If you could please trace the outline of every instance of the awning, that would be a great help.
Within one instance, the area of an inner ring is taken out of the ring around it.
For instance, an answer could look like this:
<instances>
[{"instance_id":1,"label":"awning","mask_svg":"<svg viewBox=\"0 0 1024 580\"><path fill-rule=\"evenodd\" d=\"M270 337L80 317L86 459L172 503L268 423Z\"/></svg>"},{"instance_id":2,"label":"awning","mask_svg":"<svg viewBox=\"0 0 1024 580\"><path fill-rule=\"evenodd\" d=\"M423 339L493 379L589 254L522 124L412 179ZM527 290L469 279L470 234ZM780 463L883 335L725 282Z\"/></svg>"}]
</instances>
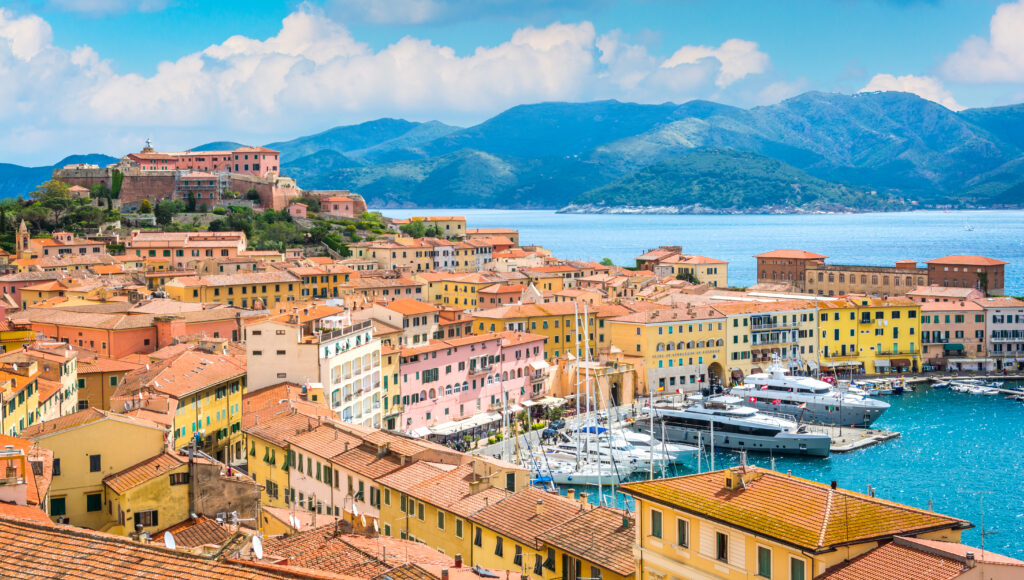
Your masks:
<instances>
[{"instance_id":1,"label":"awning","mask_svg":"<svg viewBox=\"0 0 1024 580\"><path fill-rule=\"evenodd\" d=\"M818 364L814 361L807 361L807 367L810 369L816 369L818 368Z\"/></svg>"},{"instance_id":2,"label":"awning","mask_svg":"<svg viewBox=\"0 0 1024 580\"><path fill-rule=\"evenodd\" d=\"M514 404L512 404L508 406L508 410L513 413L517 413L523 411L524 409L523 407L518 404L512 403Z\"/></svg>"},{"instance_id":3,"label":"awning","mask_svg":"<svg viewBox=\"0 0 1024 580\"><path fill-rule=\"evenodd\" d=\"M861 363L856 361L838 361L836 362L823 362L820 366L827 368L845 367L852 366L860 366Z\"/></svg>"},{"instance_id":4,"label":"awning","mask_svg":"<svg viewBox=\"0 0 1024 580\"><path fill-rule=\"evenodd\" d=\"M950 343L943 346L944 351L963 351L964 349L963 344L957 343Z\"/></svg>"},{"instance_id":5,"label":"awning","mask_svg":"<svg viewBox=\"0 0 1024 580\"><path fill-rule=\"evenodd\" d=\"M559 406L563 405L566 401L566 399L558 397L548 396L542 396L529 402L549 407ZM574 397L576 395L570 395L570 397ZM522 404L526 405L527 401Z\"/></svg>"},{"instance_id":6,"label":"awning","mask_svg":"<svg viewBox=\"0 0 1024 580\"><path fill-rule=\"evenodd\" d=\"M543 360L533 361L530 363L530 367L537 371L543 370L550 367L549 363Z\"/></svg>"},{"instance_id":7,"label":"awning","mask_svg":"<svg viewBox=\"0 0 1024 580\"><path fill-rule=\"evenodd\" d=\"M800 361L794 360L790 360L788 366L791 368L801 368L802 365L801 365Z\"/></svg>"},{"instance_id":8,"label":"awning","mask_svg":"<svg viewBox=\"0 0 1024 580\"><path fill-rule=\"evenodd\" d=\"M912 365L912 361L909 359L899 358L901 359L892 359L890 362L893 367L909 367Z\"/></svg>"},{"instance_id":9,"label":"awning","mask_svg":"<svg viewBox=\"0 0 1024 580\"><path fill-rule=\"evenodd\" d=\"M735 369L731 371L731 377L735 379L742 379L743 377L743 373L739 369Z\"/></svg>"},{"instance_id":10,"label":"awning","mask_svg":"<svg viewBox=\"0 0 1024 580\"><path fill-rule=\"evenodd\" d=\"M887 360L875 360L873 365L877 368L886 368L890 366L890 362Z\"/></svg>"},{"instance_id":11,"label":"awning","mask_svg":"<svg viewBox=\"0 0 1024 580\"><path fill-rule=\"evenodd\" d=\"M751 371L751 374L754 374L763 373L763 370L759 367L753 367Z\"/></svg>"},{"instance_id":12,"label":"awning","mask_svg":"<svg viewBox=\"0 0 1024 580\"><path fill-rule=\"evenodd\" d=\"M970 364L981 363L994 363L996 359L984 358L952 358L947 360L951 363Z\"/></svg>"},{"instance_id":13,"label":"awning","mask_svg":"<svg viewBox=\"0 0 1024 580\"><path fill-rule=\"evenodd\" d=\"M426 436L431 434L431 429L427 427L419 427L412 430L411 435L415 437L422 438L426 437Z\"/></svg>"},{"instance_id":14,"label":"awning","mask_svg":"<svg viewBox=\"0 0 1024 580\"><path fill-rule=\"evenodd\" d=\"M531 407L539 404L538 402L531 400L526 400L521 403L523 407Z\"/></svg>"}]
</instances>

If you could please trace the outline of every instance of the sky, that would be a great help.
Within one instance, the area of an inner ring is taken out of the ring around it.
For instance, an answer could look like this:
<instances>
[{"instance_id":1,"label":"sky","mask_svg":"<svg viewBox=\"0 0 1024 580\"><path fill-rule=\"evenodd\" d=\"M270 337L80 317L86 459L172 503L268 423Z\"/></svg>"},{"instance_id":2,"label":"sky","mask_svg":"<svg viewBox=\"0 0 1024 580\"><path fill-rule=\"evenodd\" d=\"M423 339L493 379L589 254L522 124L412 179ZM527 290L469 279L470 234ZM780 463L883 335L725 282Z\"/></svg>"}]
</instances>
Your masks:
<instances>
[{"instance_id":1,"label":"sky","mask_svg":"<svg viewBox=\"0 0 1024 580\"><path fill-rule=\"evenodd\" d=\"M655 103L708 99L741 107L767 106L809 90L849 93L884 90L910 91L954 110L1024 103L1024 0L569 0L0 0L0 162L47 166L73 153L106 153L117 157L139 149L148 136L160 151L180 151L216 139L259 145L387 116L471 126L514 105L548 101L588 101L602 99Z\"/></svg>"}]
</instances>

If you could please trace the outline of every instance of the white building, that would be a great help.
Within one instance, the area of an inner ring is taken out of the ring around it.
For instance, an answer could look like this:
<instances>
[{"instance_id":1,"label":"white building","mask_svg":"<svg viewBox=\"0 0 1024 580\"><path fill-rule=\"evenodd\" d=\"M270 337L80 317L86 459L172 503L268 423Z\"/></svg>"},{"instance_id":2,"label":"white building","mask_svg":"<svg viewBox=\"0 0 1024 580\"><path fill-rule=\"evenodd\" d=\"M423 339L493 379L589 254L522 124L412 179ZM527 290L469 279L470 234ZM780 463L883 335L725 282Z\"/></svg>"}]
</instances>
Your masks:
<instances>
[{"instance_id":1,"label":"white building","mask_svg":"<svg viewBox=\"0 0 1024 580\"><path fill-rule=\"evenodd\" d=\"M381 356L379 339L373 337L371 320L352 323L345 308L319 305L306 307L249 323L246 327L247 384L250 392L286 381L306 386L311 389L310 398L332 408L343 421L374 427L381 426Z\"/></svg>"},{"instance_id":2,"label":"white building","mask_svg":"<svg viewBox=\"0 0 1024 580\"><path fill-rule=\"evenodd\" d=\"M1006 368L1015 369L1018 363L1024 363L1024 301L1009 297L988 297L973 300L978 304L985 308L985 345L988 357L996 360L997 368Z\"/></svg>"}]
</instances>

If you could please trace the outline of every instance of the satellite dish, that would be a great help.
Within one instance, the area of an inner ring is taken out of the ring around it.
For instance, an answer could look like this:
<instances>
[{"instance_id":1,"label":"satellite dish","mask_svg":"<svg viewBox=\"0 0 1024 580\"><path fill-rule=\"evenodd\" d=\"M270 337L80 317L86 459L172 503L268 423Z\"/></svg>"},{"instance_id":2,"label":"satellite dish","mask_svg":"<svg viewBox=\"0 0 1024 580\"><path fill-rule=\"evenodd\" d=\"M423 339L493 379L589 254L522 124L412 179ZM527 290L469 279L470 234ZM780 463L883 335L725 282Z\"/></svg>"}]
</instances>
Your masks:
<instances>
[{"instance_id":1,"label":"satellite dish","mask_svg":"<svg viewBox=\"0 0 1024 580\"><path fill-rule=\"evenodd\" d=\"M171 550L176 550L176 543L174 538L171 532L166 532L164 535L164 539L165 547Z\"/></svg>"},{"instance_id":2,"label":"satellite dish","mask_svg":"<svg viewBox=\"0 0 1024 580\"><path fill-rule=\"evenodd\" d=\"M252 549L254 554L257 559L263 559L263 549L261 539L257 536L253 536L252 541Z\"/></svg>"},{"instance_id":3,"label":"satellite dish","mask_svg":"<svg viewBox=\"0 0 1024 580\"><path fill-rule=\"evenodd\" d=\"M360 516L362 525L364 528L367 524L366 525L366 520L364 515L363 515Z\"/></svg>"},{"instance_id":4,"label":"satellite dish","mask_svg":"<svg viewBox=\"0 0 1024 580\"><path fill-rule=\"evenodd\" d=\"M294 528L296 527L295 519L295 515L289 515L288 520L290 526Z\"/></svg>"},{"instance_id":5,"label":"satellite dish","mask_svg":"<svg viewBox=\"0 0 1024 580\"><path fill-rule=\"evenodd\" d=\"M375 532L379 533L380 530L379 529L378 521L377 520L373 520L373 525Z\"/></svg>"},{"instance_id":6,"label":"satellite dish","mask_svg":"<svg viewBox=\"0 0 1024 580\"><path fill-rule=\"evenodd\" d=\"M353 503L352 508L352 512L354 516L359 516L359 513L357 505Z\"/></svg>"}]
</instances>

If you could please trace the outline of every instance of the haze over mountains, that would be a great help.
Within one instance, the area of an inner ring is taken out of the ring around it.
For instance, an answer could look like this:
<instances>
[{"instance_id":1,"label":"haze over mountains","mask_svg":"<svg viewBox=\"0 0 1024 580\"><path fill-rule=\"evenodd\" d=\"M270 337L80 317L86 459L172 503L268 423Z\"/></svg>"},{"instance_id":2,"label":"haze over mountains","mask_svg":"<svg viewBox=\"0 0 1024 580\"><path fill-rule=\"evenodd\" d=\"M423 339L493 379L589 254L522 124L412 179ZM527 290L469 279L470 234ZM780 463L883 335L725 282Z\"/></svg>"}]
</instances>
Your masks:
<instances>
[{"instance_id":1,"label":"haze over mountains","mask_svg":"<svg viewBox=\"0 0 1024 580\"><path fill-rule=\"evenodd\" d=\"M557 208L569 206L582 211L607 211L613 207L658 207L662 211L714 211L871 210L929 206L980 207L1024 205L1024 105L954 112L909 93L866 93L850 95L809 92L771 106L742 109L705 101L648 105L607 101L583 103L546 103L517 106L473 127L459 128L438 122L418 123L397 119L381 119L267 145L282 152L282 173L296 178L303 189L349 189L363 194L371 207L460 207ZM42 168L22 168L0 165L0 191L6 195L26 193L49 174ZM195 149L229 149L238 144L218 141Z\"/></svg>"}]
</instances>

